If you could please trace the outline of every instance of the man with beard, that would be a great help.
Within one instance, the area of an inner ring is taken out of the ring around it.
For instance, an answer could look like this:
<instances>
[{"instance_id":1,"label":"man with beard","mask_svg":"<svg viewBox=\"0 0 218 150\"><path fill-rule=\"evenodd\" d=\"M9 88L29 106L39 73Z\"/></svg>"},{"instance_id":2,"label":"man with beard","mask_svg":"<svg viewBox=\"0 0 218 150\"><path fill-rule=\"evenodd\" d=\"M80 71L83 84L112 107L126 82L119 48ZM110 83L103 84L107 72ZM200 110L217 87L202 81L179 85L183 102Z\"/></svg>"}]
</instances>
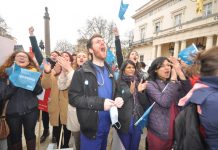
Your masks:
<instances>
[{"instance_id":1,"label":"man with beard","mask_svg":"<svg viewBox=\"0 0 218 150\"><path fill-rule=\"evenodd\" d=\"M81 138L81 150L106 150L108 133L109 133L111 123L109 111L111 107L115 106L119 108L123 105L123 100L119 98L114 99L115 97L115 81L111 70L105 60L107 53L107 49L104 40L101 35L95 34L89 39L87 44L87 48L92 57L91 61L87 61L79 70L75 71L70 87L69 92L69 103L73 106L77 108L77 114L80 125L81 131L80 140Z\"/></svg>"}]
</instances>

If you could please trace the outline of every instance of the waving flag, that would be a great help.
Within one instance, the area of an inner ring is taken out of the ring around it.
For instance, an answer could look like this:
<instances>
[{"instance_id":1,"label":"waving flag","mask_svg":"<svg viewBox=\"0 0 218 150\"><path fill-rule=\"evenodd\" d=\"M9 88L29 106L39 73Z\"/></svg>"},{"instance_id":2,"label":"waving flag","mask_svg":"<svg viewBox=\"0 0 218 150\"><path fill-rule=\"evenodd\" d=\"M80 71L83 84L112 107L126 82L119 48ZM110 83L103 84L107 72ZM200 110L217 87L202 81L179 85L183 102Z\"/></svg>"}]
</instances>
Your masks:
<instances>
[{"instance_id":1,"label":"waving flag","mask_svg":"<svg viewBox=\"0 0 218 150\"><path fill-rule=\"evenodd\" d=\"M196 0L196 11L197 13L201 13L203 9L203 1L205 0Z\"/></svg>"},{"instance_id":2,"label":"waving flag","mask_svg":"<svg viewBox=\"0 0 218 150\"><path fill-rule=\"evenodd\" d=\"M113 64L115 60L115 56L114 55L110 49L109 50L108 48L107 53L106 61L111 67L112 65Z\"/></svg>"},{"instance_id":3,"label":"waving flag","mask_svg":"<svg viewBox=\"0 0 218 150\"><path fill-rule=\"evenodd\" d=\"M124 15L129 5L130 4L125 4L124 5L123 0L121 0L120 10L119 11L119 15L118 15L120 19L120 20L124 20L125 19Z\"/></svg>"},{"instance_id":4,"label":"waving flag","mask_svg":"<svg viewBox=\"0 0 218 150\"><path fill-rule=\"evenodd\" d=\"M192 44L192 45L182 50L181 51L178 55L179 58L182 58L180 59L186 63L186 64L191 65L193 63L192 59L192 55L193 55L198 52L198 50L196 46L194 45L196 44Z\"/></svg>"},{"instance_id":5,"label":"waving flag","mask_svg":"<svg viewBox=\"0 0 218 150\"><path fill-rule=\"evenodd\" d=\"M141 117L134 125L136 126L140 126L142 130L145 126L146 128L148 124L148 118L149 114L151 111L151 110L153 107L155 103L155 101L144 113Z\"/></svg>"}]
</instances>

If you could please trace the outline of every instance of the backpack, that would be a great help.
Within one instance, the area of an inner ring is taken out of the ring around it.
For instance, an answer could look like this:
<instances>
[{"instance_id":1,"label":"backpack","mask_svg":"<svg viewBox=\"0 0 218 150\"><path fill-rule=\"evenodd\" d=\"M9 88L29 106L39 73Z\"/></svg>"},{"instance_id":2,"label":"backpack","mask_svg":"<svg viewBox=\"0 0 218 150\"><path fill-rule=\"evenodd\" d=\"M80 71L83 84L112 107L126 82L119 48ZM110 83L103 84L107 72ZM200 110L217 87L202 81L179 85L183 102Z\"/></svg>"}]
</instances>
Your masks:
<instances>
[{"instance_id":1,"label":"backpack","mask_svg":"<svg viewBox=\"0 0 218 150\"><path fill-rule=\"evenodd\" d=\"M206 145L204 140L200 133L200 122L199 117L197 111L197 105L192 103L191 103L183 109L177 116L175 120L175 133L174 150L207 150Z\"/></svg>"}]
</instances>

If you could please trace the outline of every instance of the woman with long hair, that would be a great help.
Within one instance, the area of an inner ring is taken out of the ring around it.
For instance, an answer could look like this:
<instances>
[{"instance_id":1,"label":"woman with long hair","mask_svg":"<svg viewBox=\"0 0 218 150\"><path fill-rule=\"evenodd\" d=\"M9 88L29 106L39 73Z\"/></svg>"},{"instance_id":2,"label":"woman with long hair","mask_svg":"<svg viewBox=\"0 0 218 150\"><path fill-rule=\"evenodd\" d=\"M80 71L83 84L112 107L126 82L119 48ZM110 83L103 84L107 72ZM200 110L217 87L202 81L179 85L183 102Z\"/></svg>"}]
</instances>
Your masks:
<instances>
[{"instance_id":1,"label":"woman with long hair","mask_svg":"<svg viewBox=\"0 0 218 150\"><path fill-rule=\"evenodd\" d=\"M76 112L76 108L72 106L69 104L68 103L68 108L67 129L71 131L73 136L74 136L75 144L77 150L80 150L80 127L77 116ZM78 69L88 60L88 52L82 51L78 51L80 52L75 53L76 58L75 59L75 63L73 65L76 71ZM63 89L66 89L70 86L67 84L62 85ZM71 81L73 74L72 75L69 80L71 84L75 84L73 83L71 83Z\"/></svg>"},{"instance_id":2,"label":"woman with long hair","mask_svg":"<svg viewBox=\"0 0 218 150\"><path fill-rule=\"evenodd\" d=\"M57 145L58 146L59 146L59 142L61 130L61 129L63 125L64 135L64 143L60 143L62 148L69 148L69 142L71 134L71 133L66 127L67 120L68 104L68 89L64 87L71 85L70 84L70 82L72 78L72 74L74 73L73 64L72 65L73 60L71 55L70 53L65 51L61 53L61 56L58 56L57 59L56 63L53 69L51 69L51 64L44 62L44 72L42 78L42 87L46 89L51 88L50 98L51 98L48 103L48 111L49 115L50 123L53 127L54 136L56 137Z\"/></svg>"},{"instance_id":3,"label":"woman with long hair","mask_svg":"<svg viewBox=\"0 0 218 150\"><path fill-rule=\"evenodd\" d=\"M124 103L122 107L118 109L118 115L119 113L118 119L121 124L121 128L117 130L119 136L126 150L138 150L142 132L142 131L140 127L135 127L134 124L142 115L146 106L147 99L146 95L144 91L146 87L146 83L142 83L137 75L136 70L136 66L134 62L130 60L127 60L123 62L123 63L120 70L120 75L117 82L119 88L118 89L117 96L122 97L124 101Z\"/></svg>"},{"instance_id":4,"label":"woman with long hair","mask_svg":"<svg viewBox=\"0 0 218 150\"><path fill-rule=\"evenodd\" d=\"M147 128L148 132L147 139L148 150L171 150L172 148L174 136L173 131L175 118L178 112L177 103L180 98L187 93L186 88L190 86L189 81L185 77L182 71L178 61L175 59L171 62L168 58L164 57L157 57L151 64L148 70L149 78L146 90L150 103L156 102L155 103L149 115L148 126Z\"/></svg>"},{"instance_id":5,"label":"woman with long hair","mask_svg":"<svg viewBox=\"0 0 218 150\"><path fill-rule=\"evenodd\" d=\"M8 149L11 150L21 150L22 148L22 129L24 129L24 133L26 140L27 149L30 150L35 150L36 146L36 144L35 127L37 122L38 116L38 100L37 95L41 93L42 92L42 88L40 82L41 81L38 81L33 91L32 91L18 87L16 87L9 81L9 77L7 73L6 72L6 68L11 67L15 62L19 67L24 68L33 71L38 71L38 69L33 61L27 52L21 51L16 51L10 56L0 68L0 78L4 80L8 85L4 98L8 100L8 103L6 111L6 119L10 129L10 133L8 137Z\"/></svg>"}]
</instances>

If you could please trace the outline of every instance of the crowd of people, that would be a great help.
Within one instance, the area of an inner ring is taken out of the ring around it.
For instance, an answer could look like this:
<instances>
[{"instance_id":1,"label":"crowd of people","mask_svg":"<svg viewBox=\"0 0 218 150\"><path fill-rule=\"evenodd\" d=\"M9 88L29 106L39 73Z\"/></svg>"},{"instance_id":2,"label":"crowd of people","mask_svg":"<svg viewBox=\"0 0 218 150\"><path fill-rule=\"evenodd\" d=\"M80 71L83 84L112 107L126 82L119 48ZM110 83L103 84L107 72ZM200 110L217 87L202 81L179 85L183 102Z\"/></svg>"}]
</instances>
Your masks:
<instances>
[{"instance_id":1,"label":"crowd of people","mask_svg":"<svg viewBox=\"0 0 218 150\"><path fill-rule=\"evenodd\" d=\"M38 95L47 90L51 91L48 101L48 111L42 112L43 132L39 141L43 143L50 134L49 129L49 124L53 127L52 132L52 141L56 143L57 148L69 148L69 140L73 135L76 150L107 150L107 145L108 137L112 124L112 118L117 120L120 126L113 125L125 150L138 150L142 134L146 134L146 150L187 150L192 149L190 143L195 144L199 150L218 150L218 119L215 115L218 111L218 103L217 99L218 95L218 46L199 52L193 58L193 65L186 65L182 60L174 57L159 57L153 60L147 71L145 71L146 64L139 61L139 57L137 51L131 51L124 60L120 42L118 29L114 28L117 64L119 72L118 77L115 77L114 72L111 67L105 60L107 56L107 48L103 37L99 34L95 34L87 41L87 50L82 51L72 54L66 51L60 52L56 51L52 51L49 58L44 59L41 53L34 35L34 28L30 26L29 30L32 49L35 56L35 61L27 52L21 51L15 51L0 67L0 94L1 114L4 108L6 108L6 120L10 130L9 136L5 139L0 139L0 149L5 150L22 150L22 133L24 133L26 142L27 150L36 150L36 141L35 128L39 117L38 102ZM24 88L13 85L10 79L10 75L7 70L15 64L24 69L34 72L41 72L41 76L32 91ZM147 132L143 133L143 129L135 124L151 104L154 104L149 114L147 128ZM195 127L187 115L188 113L196 119ZM190 126L198 136L192 136L192 130L186 129ZM189 112L190 106L194 106L192 110L196 115L194 116Z\"/></svg>"}]
</instances>

